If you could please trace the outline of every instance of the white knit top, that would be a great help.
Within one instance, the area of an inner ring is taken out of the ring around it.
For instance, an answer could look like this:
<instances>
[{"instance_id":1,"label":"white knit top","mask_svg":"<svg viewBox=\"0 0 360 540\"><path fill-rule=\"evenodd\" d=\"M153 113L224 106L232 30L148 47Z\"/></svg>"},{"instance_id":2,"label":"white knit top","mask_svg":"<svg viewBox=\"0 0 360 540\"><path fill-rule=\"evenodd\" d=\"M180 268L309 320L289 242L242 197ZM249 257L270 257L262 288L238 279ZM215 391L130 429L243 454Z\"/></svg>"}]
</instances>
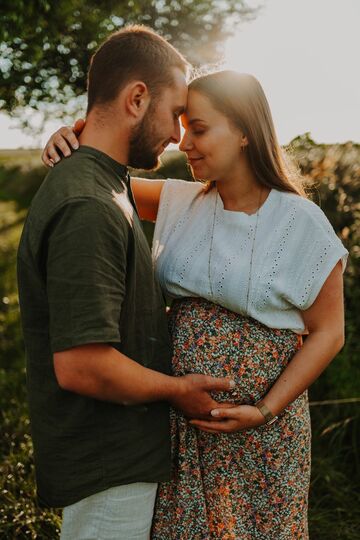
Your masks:
<instances>
[{"instance_id":1,"label":"white knit top","mask_svg":"<svg viewBox=\"0 0 360 540\"><path fill-rule=\"evenodd\" d=\"M249 215L243 212L225 210L216 188L205 194L202 183L169 179L164 184L161 195L153 242L153 259L156 273L166 295L174 298L189 297L202 297L235 312L248 315L271 328L290 329L298 334L306 331L301 312L311 306L329 274L341 258L344 271L348 254L322 210L314 203L295 194L282 192L272 189L258 213L258 224L254 243L256 214ZM249 281L250 261L253 248L253 256L250 286ZM208 258L213 235L210 263ZM246 304L249 310L245 314Z\"/></svg>"}]
</instances>

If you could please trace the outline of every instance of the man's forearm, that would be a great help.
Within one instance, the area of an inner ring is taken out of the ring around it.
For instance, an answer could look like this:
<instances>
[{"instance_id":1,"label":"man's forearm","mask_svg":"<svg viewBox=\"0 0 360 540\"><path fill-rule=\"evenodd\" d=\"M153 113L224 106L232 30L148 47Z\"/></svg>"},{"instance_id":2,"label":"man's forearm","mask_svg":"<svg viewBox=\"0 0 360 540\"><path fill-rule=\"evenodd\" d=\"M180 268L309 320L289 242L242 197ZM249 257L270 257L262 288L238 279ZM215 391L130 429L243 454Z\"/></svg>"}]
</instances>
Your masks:
<instances>
[{"instance_id":1,"label":"man's forearm","mask_svg":"<svg viewBox=\"0 0 360 540\"><path fill-rule=\"evenodd\" d=\"M54 354L54 361L55 371L59 385L66 390L101 400L116 402L126 405L165 400L170 401L173 396L181 391L177 377L172 377L145 367L124 355L111 346L99 344L90 344Z\"/></svg>"}]
</instances>

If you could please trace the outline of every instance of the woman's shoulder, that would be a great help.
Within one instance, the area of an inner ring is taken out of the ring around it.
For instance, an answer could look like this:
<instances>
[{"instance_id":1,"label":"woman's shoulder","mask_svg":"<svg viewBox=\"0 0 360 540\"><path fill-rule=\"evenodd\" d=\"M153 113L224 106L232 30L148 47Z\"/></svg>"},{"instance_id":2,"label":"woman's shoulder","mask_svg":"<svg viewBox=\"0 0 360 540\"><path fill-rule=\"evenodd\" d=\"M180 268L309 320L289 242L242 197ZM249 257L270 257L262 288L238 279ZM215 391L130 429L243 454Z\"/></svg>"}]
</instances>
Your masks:
<instances>
[{"instance_id":1,"label":"woman's shoulder","mask_svg":"<svg viewBox=\"0 0 360 540\"><path fill-rule=\"evenodd\" d=\"M183 221L189 220L191 216L191 209L196 202L202 199L202 193L205 192L204 184L198 182L175 179L167 179L163 186L160 198L154 234L155 241L162 237L166 237L173 228L176 227Z\"/></svg>"},{"instance_id":2,"label":"woman's shoulder","mask_svg":"<svg viewBox=\"0 0 360 540\"><path fill-rule=\"evenodd\" d=\"M278 197L282 205L290 210L291 209L296 210L298 219L304 218L304 220L317 221L324 224L330 224L326 215L319 205L310 199L306 197L290 192L286 192L278 191Z\"/></svg>"},{"instance_id":3,"label":"woman's shoulder","mask_svg":"<svg viewBox=\"0 0 360 540\"><path fill-rule=\"evenodd\" d=\"M165 180L164 188L181 193L196 194L204 191L205 187L201 182L194 181L190 181L179 179L169 178Z\"/></svg>"},{"instance_id":4,"label":"woman's shoulder","mask_svg":"<svg viewBox=\"0 0 360 540\"><path fill-rule=\"evenodd\" d=\"M160 205L164 205L174 207L174 208L179 207L185 208L200 194L205 190L204 186L201 182L189 181L178 179L167 179L164 184L161 195Z\"/></svg>"},{"instance_id":5,"label":"woman's shoulder","mask_svg":"<svg viewBox=\"0 0 360 540\"><path fill-rule=\"evenodd\" d=\"M287 205L279 208L278 215L289 214L291 228L287 224L288 229L292 229L294 237L299 241L301 237L302 250L306 249L307 251L316 250L320 253L326 252L330 246L336 253L343 258L343 268L345 268L346 258L348 253L325 213L316 203L305 197L293 193L285 192L280 192L281 205Z\"/></svg>"}]
</instances>

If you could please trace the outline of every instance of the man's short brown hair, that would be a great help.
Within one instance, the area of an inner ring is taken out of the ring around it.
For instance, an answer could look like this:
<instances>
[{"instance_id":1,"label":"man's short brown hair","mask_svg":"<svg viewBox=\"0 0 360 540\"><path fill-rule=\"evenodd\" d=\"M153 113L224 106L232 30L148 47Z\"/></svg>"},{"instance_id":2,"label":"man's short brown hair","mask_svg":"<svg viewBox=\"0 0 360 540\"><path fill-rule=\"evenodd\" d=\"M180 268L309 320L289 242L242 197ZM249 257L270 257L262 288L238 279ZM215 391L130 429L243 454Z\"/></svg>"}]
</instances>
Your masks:
<instances>
[{"instance_id":1,"label":"man's short brown hair","mask_svg":"<svg viewBox=\"0 0 360 540\"><path fill-rule=\"evenodd\" d=\"M160 88L172 85L172 79L171 68L177 67L187 74L189 64L181 54L168 42L150 28L142 25L130 25L110 35L108 39L101 45L91 59L88 77L88 102L87 113L95 106L108 103L114 100L124 86L132 80L141 80L146 84L152 96L156 96Z\"/></svg>"}]
</instances>

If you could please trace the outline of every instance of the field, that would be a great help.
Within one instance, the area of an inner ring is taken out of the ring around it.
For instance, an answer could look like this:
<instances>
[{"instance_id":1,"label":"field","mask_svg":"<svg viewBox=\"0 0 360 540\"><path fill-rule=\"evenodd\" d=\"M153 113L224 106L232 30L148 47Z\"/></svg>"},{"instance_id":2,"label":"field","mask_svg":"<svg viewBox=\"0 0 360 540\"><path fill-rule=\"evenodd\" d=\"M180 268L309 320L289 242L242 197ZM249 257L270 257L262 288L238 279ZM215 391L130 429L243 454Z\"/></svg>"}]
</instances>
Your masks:
<instances>
[{"instance_id":1,"label":"field","mask_svg":"<svg viewBox=\"0 0 360 540\"><path fill-rule=\"evenodd\" d=\"M292 149L308 179L312 181L314 201L319 202L351 254L345 278L346 328L347 336L346 345L331 365L310 390L313 436L312 482L310 496L310 539L315 540L354 540L359 538L360 524L360 390L359 313L360 291L359 287L360 173L360 146L353 144L331 146L315 145L308 136L293 140ZM16 286L16 250L27 208L46 171L39 163L40 150L18 150L14 151L0 151L0 419L0 539L56 539L61 519L58 513L39 509L36 505L31 441L26 400L24 351L21 334ZM175 153L168 155L158 174L174 177L188 176L183 162ZM144 224L150 241L153 226Z\"/></svg>"}]
</instances>

